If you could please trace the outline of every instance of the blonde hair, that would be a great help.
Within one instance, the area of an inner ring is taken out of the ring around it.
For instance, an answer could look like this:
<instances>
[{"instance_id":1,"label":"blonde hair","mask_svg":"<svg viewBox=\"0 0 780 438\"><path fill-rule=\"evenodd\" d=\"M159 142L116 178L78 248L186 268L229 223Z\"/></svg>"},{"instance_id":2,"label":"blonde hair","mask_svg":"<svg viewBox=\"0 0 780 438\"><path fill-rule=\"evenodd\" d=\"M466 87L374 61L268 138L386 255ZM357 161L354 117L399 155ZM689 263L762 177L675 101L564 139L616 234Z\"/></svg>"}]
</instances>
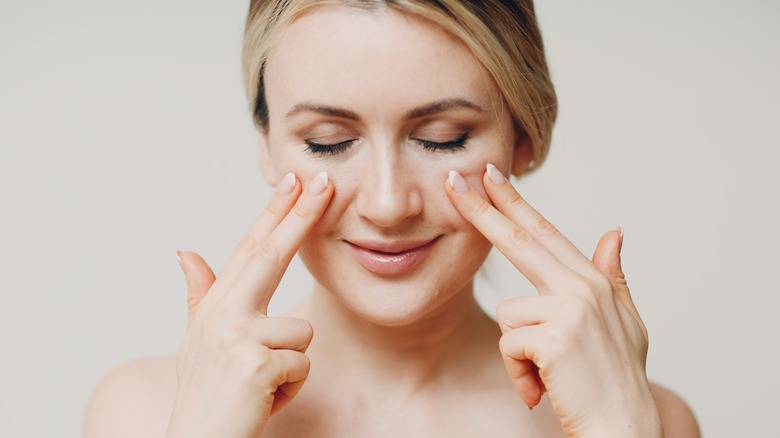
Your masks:
<instances>
[{"instance_id":1,"label":"blonde hair","mask_svg":"<svg viewBox=\"0 0 780 438\"><path fill-rule=\"evenodd\" d=\"M462 41L492 76L507 103L514 122L527 134L533 147L533 168L538 168L546 157L550 146L552 130L557 113L556 97L545 59L541 35L536 19L532 0L274 0L251 0L245 28L243 51L243 71L246 93L252 109L256 126L264 130L268 128L268 110L264 94L263 75L264 66L275 41L285 26L310 7L325 4L344 4L371 10L389 6L424 18L438 25Z\"/></svg>"}]
</instances>

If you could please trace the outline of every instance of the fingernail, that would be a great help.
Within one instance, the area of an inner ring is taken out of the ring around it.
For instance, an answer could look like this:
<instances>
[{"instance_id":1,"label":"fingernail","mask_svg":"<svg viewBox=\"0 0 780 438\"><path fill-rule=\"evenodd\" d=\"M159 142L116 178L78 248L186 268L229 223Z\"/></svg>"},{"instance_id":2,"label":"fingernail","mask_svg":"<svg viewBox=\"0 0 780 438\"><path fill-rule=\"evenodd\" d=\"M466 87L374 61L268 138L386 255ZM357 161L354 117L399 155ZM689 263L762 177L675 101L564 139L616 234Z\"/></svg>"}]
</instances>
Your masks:
<instances>
[{"instance_id":1,"label":"fingernail","mask_svg":"<svg viewBox=\"0 0 780 438\"><path fill-rule=\"evenodd\" d=\"M278 185L278 192L281 194L288 194L292 191L295 186L296 182L296 178L294 173L288 173Z\"/></svg>"},{"instance_id":2,"label":"fingernail","mask_svg":"<svg viewBox=\"0 0 780 438\"><path fill-rule=\"evenodd\" d=\"M452 169L449 173L448 181L449 183L457 193L464 193L468 191L468 185L466 182L458 172Z\"/></svg>"},{"instance_id":3,"label":"fingernail","mask_svg":"<svg viewBox=\"0 0 780 438\"><path fill-rule=\"evenodd\" d=\"M321 171L316 175L311 184L309 190L310 194L317 195L323 192L328 185L328 175L326 171Z\"/></svg>"},{"instance_id":4,"label":"fingernail","mask_svg":"<svg viewBox=\"0 0 780 438\"><path fill-rule=\"evenodd\" d=\"M180 250L176 250L176 257L179 263L181 269L183 270L182 260L180 256L181 252Z\"/></svg>"},{"instance_id":5,"label":"fingernail","mask_svg":"<svg viewBox=\"0 0 780 438\"><path fill-rule=\"evenodd\" d=\"M492 163L488 163L486 167L489 178L495 185L501 185L506 182L506 178L502 174Z\"/></svg>"},{"instance_id":6,"label":"fingernail","mask_svg":"<svg viewBox=\"0 0 780 438\"><path fill-rule=\"evenodd\" d=\"M621 247L623 242L623 237L624 233L623 229L621 225L619 225L618 228L620 232L620 235L619 240Z\"/></svg>"}]
</instances>

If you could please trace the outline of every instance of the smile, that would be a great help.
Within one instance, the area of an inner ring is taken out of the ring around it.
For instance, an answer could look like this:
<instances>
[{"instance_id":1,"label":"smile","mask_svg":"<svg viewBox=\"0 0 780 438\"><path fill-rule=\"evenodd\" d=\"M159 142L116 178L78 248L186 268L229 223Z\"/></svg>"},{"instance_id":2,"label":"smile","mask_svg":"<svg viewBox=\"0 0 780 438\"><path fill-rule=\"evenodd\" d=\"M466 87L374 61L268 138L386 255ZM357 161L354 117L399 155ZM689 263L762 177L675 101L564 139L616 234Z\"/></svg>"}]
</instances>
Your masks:
<instances>
[{"instance_id":1,"label":"smile","mask_svg":"<svg viewBox=\"0 0 780 438\"><path fill-rule=\"evenodd\" d=\"M400 275L411 271L424 260L431 250L438 238L422 241L395 241L391 242L373 241L345 241L359 264L372 273L379 275Z\"/></svg>"}]
</instances>

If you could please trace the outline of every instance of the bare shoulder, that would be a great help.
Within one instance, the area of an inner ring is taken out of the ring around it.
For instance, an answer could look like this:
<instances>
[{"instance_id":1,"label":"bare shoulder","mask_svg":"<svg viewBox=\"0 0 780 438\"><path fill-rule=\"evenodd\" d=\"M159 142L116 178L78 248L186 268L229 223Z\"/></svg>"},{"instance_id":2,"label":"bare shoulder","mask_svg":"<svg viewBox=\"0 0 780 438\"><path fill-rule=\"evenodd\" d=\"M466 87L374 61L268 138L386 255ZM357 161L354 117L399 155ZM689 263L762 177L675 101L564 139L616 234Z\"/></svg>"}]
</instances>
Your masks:
<instances>
[{"instance_id":1,"label":"bare shoulder","mask_svg":"<svg viewBox=\"0 0 780 438\"><path fill-rule=\"evenodd\" d=\"M685 401L675 393L668 389L655 383L651 383L651 389L660 413L664 426L665 438L699 438L701 435L697 422L692 411Z\"/></svg>"},{"instance_id":2,"label":"bare shoulder","mask_svg":"<svg viewBox=\"0 0 780 438\"><path fill-rule=\"evenodd\" d=\"M84 438L101 437L113 438L128 437L164 437L169 416L173 407L177 386L175 358L148 358L127 363L116 368L103 377L94 390L87 407L84 422Z\"/></svg>"}]
</instances>

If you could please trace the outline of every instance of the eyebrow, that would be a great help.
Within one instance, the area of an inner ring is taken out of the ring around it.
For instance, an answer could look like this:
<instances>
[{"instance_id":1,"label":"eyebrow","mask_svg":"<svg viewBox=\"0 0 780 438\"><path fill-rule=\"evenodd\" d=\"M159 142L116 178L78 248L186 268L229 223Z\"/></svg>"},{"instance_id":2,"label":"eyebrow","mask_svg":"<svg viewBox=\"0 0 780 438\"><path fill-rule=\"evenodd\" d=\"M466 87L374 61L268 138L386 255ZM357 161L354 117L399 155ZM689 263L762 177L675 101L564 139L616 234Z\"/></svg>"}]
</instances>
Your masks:
<instances>
[{"instance_id":1,"label":"eyebrow","mask_svg":"<svg viewBox=\"0 0 780 438\"><path fill-rule=\"evenodd\" d=\"M482 107L470 101L460 98L452 98L433 102L414 109L408 112L404 115L403 120L407 121L428 116L455 109L466 108L481 113L487 112ZM285 119L289 119L301 113L312 112L328 116L346 119L355 121L359 121L360 117L353 111L347 109L309 102L297 103L285 116Z\"/></svg>"},{"instance_id":2,"label":"eyebrow","mask_svg":"<svg viewBox=\"0 0 780 438\"><path fill-rule=\"evenodd\" d=\"M301 113L312 112L334 117L347 119L356 121L360 120L359 116L354 112L346 109L313 103L307 103L305 102L297 104L285 115L285 119L289 119Z\"/></svg>"},{"instance_id":3,"label":"eyebrow","mask_svg":"<svg viewBox=\"0 0 780 438\"><path fill-rule=\"evenodd\" d=\"M407 121L428 116L455 109L465 108L473 110L480 113L485 113L486 111L478 105L465 99L457 98L452 99L446 99L438 101L419 107L408 112L404 117L404 121Z\"/></svg>"}]
</instances>

